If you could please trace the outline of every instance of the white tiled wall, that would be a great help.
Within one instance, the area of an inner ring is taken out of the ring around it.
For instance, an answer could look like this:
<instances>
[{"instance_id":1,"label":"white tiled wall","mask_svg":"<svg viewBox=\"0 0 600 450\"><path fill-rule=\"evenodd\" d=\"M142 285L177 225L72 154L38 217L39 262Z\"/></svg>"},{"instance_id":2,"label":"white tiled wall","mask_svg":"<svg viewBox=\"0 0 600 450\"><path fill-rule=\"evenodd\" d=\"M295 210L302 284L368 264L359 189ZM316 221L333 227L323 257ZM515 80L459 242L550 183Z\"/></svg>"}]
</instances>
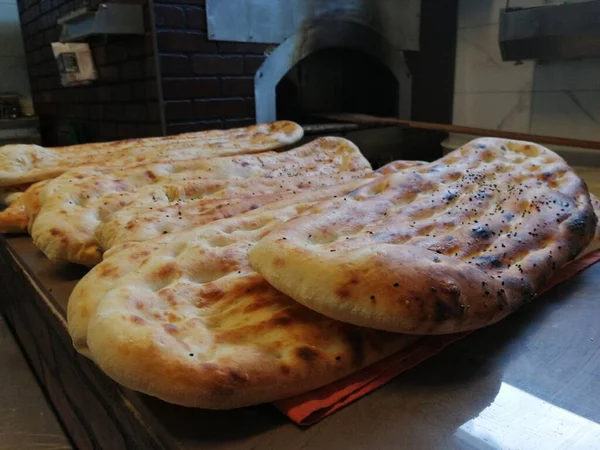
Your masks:
<instances>
[{"instance_id":1,"label":"white tiled wall","mask_svg":"<svg viewBox=\"0 0 600 450\"><path fill-rule=\"evenodd\" d=\"M584 139L600 140L600 57L582 60L542 62L527 61L520 63L501 61L498 41L499 10L506 6L506 0L459 0L459 7L455 83L454 124ZM562 0L509 0L509 6L540 6L553 3L565 2Z\"/></svg>"},{"instance_id":2,"label":"white tiled wall","mask_svg":"<svg viewBox=\"0 0 600 450\"><path fill-rule=\"evenodd\" d=\"M20 29L19 18L16 0L0 0L0 93L17 93L24 97L23 106L24 112L32 113L30 86L29 85L26 64Z\"/></svg>"}]
</instances>

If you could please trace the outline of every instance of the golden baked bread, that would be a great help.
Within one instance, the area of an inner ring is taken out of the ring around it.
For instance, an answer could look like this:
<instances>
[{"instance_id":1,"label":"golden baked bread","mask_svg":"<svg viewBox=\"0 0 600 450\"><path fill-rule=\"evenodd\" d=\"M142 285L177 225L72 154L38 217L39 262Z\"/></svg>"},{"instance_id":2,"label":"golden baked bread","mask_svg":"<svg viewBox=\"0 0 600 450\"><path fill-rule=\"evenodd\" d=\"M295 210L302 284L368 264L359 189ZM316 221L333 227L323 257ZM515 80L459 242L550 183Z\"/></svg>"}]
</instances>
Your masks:
<instances>
[{"instance_id":1,"label":"golden baked bread","mask_svg":"<svg viewBox=\"0 0 600 450\"><path fill-rule=\"evenodd\" d=\"M498 321L533 297L561 267L578 256L593 238L597 222L586 185L560 157L544 147L532 143L481 137L433 163L380 178L346 196L321 203L305 214L278 227L249 251L251 265L276 288L308 307L331 318L361 326L396 332L415 334L451 333L479 328Z\"/></svg>"},{"instance_id":2,"label":"golden baked bread","mask_svg":"<svg viewBox=\"0 0 600 450\"><path fill-rule=\"evenodd\" d=\"M140 199L111 214L106 221L101 222L96 229L95 236L101 248L105 251L116 245L127 242L144 241L160 235L180 231L221 218L236 215L282 199L284 195L289 195L310 190L314 190L364 177L373 171L360 170L355 172L344 172L338 175L318 176L299 176L274 178L262 176L238 180L205 180L190 183L195 192L190 193L187 186L164 185L159 188L160 193L155 191L152 196L145 195ZM184 189L189 191L182 193Z\"/></svg>"},{"instance_id":3,"label":"golden baked bread","mask_svg":"<svg viewBox=\"0 0 600 450\"><path fill-rule=\"evenodd\" d=\"M94 314L96 305L116 281L136 268L140 263L140 258L145 258L151 254L153 249L160 248L175 239L190 239L197 232L202 234L225 228L231 229L238 223L246 223L250 220L262 220L274 227L273 213L278 221L285 221L296 213L319 201L349 192L370 182L374 176L391 173L424 164L420 162L398 161L387 165L365 177L322 189L289 195L285 193L273 194L284 197L257 209L242 213L238 212L255 204L256 198L237 199L230 204L207 214L215 219L224 218L212 226L197 226L187 231L170 233L142 242L128 242L116 245L105 252L104 259L112 261L109 270L102 264L92 269L86 277L77 284L69 301L68 313L71 335L78 350L85 353L87 348L87 327L90 316ZM278 216L278 210L288 211ZM118 253L123 257L117 258L112 257Z\"/></svg>"},{"instance_id":4,"label":"golden baked bread","mask_svg":"<svg viewBox=\"0 0 600 450\"><path fill-rule=\"evenodd\" d=\"M26 189L18 198L5 209L0 212L0 233L16 234L17 233L24 233L28 231L29 214L35 215L39 210L39 193L49 180L44 180L33 184Z\"/></svg>"},{"instance_id":5,"label":"golden baked bread","mask_svg":"<svg viewBox=\"0 0 600 450\"><path fill-rule=\"evenodd\" d=\"M229 180L257 176L266 176L274 179L302 174L308 178L313 175L335 175L341 172L370 170L370 165L354 144L342 138L321 138L287 152L200 159L167 163L136 166L127 169L85 168L72 170L49 182L40 193L41 208L30 226L33 242L50 259L67 261L90 266L96 264L101 260L102 250L95 237L96 229L101 222L109 219L112 214L135 200L161 204L170 202L169 191L181 192L176 185L185 186L191 182L207 179ZM163 185L169 185L170 189L162 189Z\"/></svg>"},{"instance_id":6,"label":"golden baked bread","mask_svg":"<svg viewBox=\"0 0 600 450\"><path fill-rule=\"evenodd\" d=\"M594 236L592 240L585 249L577 258L578 259L596 250L600 249L600 201L597 197L590 193L590 199L596 215L598 219Z\"/></svg>"},{"instance_id":7,"label":"golden baked bread","mask_svg":"<svg viewBox=\"0 0 600 450\"><path fill-rule=\"evenodd\" d=\"M245 127L229 129L214 129L196 132L191 132L162 136L144 137L102 142L94 142L64 146L53 147L49 149L64 155L78 157L84 155L92 155L101 149L104 154L112 154L128 149L144 147L148 148L168 145L178 147L193 145L200 143L209 143L213 144L228 141L244 141L249 139L255 143L265 140L265 135L282 132L291 136L298 132L298 125L289 121L279 121L270 123L252 125ZM10 144L0 148L0 150L15 148L24 144ZM300 129L301 136L304 131ZM45 147L35 146L39 148Z\"/></svg>"},{"instance_id":8,"label":"golden baked bread","mask_svg":"<svg viewBox=\"0 0 600 450\"><path fill-rule=\"evenodd\" d=\"M263 152L295 143L303 137L303 129L289 120L228 130L214 130L169 137L141 139L99 144L88 144L56 149L42 147L35 145L11 145L0 147L0 186L11 186L55 177L74 167L89 165L108 165L115 166L154 162L168 160L172 161L206 157L213 157Z\"/></svg>"},{"instance_id":9,"label":"golden baked bread","mask_svg":"<svg viewBox=\"0 0 600 450\"><path fill-rule=\"evenodd\" d=\"M5 187L0 187L0 206L5 205L9 205L13 203L29 188L31 184L22 184L18 185Z\"/></svg>"},{"instance_id":10,"label":"golden baked bread","mask_svg":"<svg viewBox=\"0 0 600 450\"><path fill-rule=\"evenodd\" d=\"M248 248L276 225L303 212L317 201L346 193L365 183L357 179L349 184L303 193L245 214L141 243L122 245L107 252L105 260L91 270L75 287L68 304L68 324L75 347L94 360L103 371L123 385L180 405L217 409L232 408L284 398L324 385L366 366L412 343L415 338L356 327L331 320L300 305L275 289L250 268L246 257Z\"/></svg>"},{"instance_id":11,"label":"golden baked bread","mask_svg":"<svg viewBox=\"0 0 600 450\"><path fill-rule=\"evenodd\" d=\"M282 199L286 195L290 195L309 190L314 190L360 178L367 178L424 164L418 161L397 161L373 172L367 169L324 176L311 176L307 173L297 176L273 178L266 176L235 180L204 180L176 185L164 185L159 188L162 192L154 192L152 196L146 195L112 214L96 228L96 239L104 251L126 242L144 241L163 234L181 231L219 219L233 216ZM242 201L252 197L252 201Z\"/></svg>"}]
</instances>

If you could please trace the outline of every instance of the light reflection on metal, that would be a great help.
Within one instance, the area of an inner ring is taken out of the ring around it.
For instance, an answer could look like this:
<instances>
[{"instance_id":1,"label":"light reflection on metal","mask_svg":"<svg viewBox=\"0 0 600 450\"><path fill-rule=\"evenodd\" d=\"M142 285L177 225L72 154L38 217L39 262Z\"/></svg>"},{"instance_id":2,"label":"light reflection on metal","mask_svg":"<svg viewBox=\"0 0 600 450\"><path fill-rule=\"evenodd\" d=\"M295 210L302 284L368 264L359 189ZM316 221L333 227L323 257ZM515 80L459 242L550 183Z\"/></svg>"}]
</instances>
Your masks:
<instances>
[{"instance_id":1,"label":"light reflection on metal","mask_svg":"<svg viewBox=\"0 0 600 450\"><path fill-rule=\"evenodd\" d=\"M454 436L469 448L481 450L501 450L508 449L531 450L567 450L600 448L600 424L543 400L529 393L503 382L493 403L474 418L459 427Z\"/></svg>"}]
</instances>

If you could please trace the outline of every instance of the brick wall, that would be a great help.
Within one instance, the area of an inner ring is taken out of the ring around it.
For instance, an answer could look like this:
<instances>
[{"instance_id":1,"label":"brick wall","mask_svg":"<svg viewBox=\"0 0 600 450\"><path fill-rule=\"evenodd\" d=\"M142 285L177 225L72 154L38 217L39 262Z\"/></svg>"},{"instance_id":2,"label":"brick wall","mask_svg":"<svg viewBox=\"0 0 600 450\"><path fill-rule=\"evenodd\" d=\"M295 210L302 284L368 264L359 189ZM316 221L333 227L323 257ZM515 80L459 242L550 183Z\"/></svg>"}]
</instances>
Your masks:
<instances>
[{"instance_id":1,"label":"brick wall","mask_svg":"<svg viewBox=\"0 0 600 450\"><path fill-rule=\"evenodd\" d=\"M69 144L78 141L101 141L133 137L160 135L161 131L157 84L149 9L145 3L146 34L142 36L96 37L89 40L99 77L92 85L66 88L61 86L57 66L50 46L51 42L59 40L60 28L56 23L57 19L71 12L81 6L81 0L18 0L22 31L35 110L40 118L43 145Z\"/></svg>"},{"instance_id":2,"label":"brick wall","mask_svg":"<svg viewBox=\"0 0 600 450\"><path fill-rule=\"evenodd\" d=\"M240 43L210 41L207 36L206 17L204 0L155 0L154 6L157 40L160 62L167 134L211 128L225 128L248 125L255 122L254 103L254 75L264 60L265 45Z\"/></svg>"}]
</instances>

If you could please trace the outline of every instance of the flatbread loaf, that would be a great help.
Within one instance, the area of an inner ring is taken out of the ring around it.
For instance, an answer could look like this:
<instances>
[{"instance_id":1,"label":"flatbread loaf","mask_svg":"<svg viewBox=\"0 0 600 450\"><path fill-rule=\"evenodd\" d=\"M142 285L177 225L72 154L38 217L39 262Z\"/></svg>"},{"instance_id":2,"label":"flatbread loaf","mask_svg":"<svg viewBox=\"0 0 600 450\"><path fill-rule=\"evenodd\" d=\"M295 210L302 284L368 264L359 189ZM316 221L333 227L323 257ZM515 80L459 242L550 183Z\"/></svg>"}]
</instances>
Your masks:
<instances>
[{"instance_id":1,"label":"flatbread loaf","mask_svg":"<svg viewBox=\"0 0 600 450\"><path fill-rule=\"evenodd\" d=\"M304 307L276 290L250 268L246 257L248 248L276 225L303 212L317 201L346 193L364 183L358 180L345 185L298 194L293 201L289 199L242 215L137 244L127 244L107 252L106 259L90 271L75 287L68 304L69 329L76 348L94 360L108 375L125 386L179 405L216 409L227 409L280 399L316 388L352 373L414 342L412 337L361 328L331 320Z\"/></svg>"},{"instance_id":2,"label":"flatbread loaf","mask_svg":"<svg viewBox=\"0 0 600 450\"><path fill-rule=\"evenodd\" d=\"M275 122L230 129L213 129L204 131L183 133L164 136L125 139L113 141L95 142L55 147L51 147L50 150L66 155L76 157L95 154L98 150L102 150L104 154L113 154L120 151L143 147L149 148L168 145L177 147L193 145L200 143L217 143L226 141L234 141L247 140L250 136L255 136L255 144L265 139L268 134L281 132L292 135L297 131L298 125L288 121ZM10 144L0 148L0 150L11 149L24 146L24 144ZM44 147L36 146L35 147L44 149Z\"/></svg>"},{"instance_id":3,"label":"flatbread loaf","mask_svg":"<svg viewBox=\"0 0 600 450\"><path fill-rule=\"evenodd\" d=\"M286 178L254 177L241 180L206 180L194 183L198 187L203 183L208 189L204 192L195 192L197 198L177 195L176 199L168 195L147 197L140 201L136 201L110 215L107 221L99 223L95 234L100 247L105 251L116 245L127 242L144 241L160 235L185 230L205 223L222 214L237 215L281 199L285 196L309 190L315 190L366 176L370 171L362 170L323 177L319 176L298 176ZM154 202L151 198L164 199L163 202ZM162 193L173 186L166 185ZM219 190L211 190L216 186L221 186ZM180 191L176 187L171 191ZM233 208L224 209L225 205Z\"/></svg>"},{"instance_id":4,"label":"flatbread loaf","mask_svg":"<svg viewBox=\"0 0 600 450\"><path fill-rule=\"evenodd\" d=\"M594 236L592 240L581 254L576 258L578 259L590 253L600 249L600 201L597 197L590 193L590 199L596 215L598 219Z\"/></svg>"},{"instance_id":5,"label":"flatbread loaf","mask_svg":"<svg viewBox=\"0 0 600 450\"><path fill-rule=\"evenodd\" d=\"M325 177L304 175L281 178L263 177L254 177L238 180L202 180L182 185L164 185L159 188L164 192L156 192L151 196L147 195L110 215L107 221L101 223L96 230L96 239L104 251L126 242L144 241L163 234L181 231L219 219L239 214L282 199L284 196L344 183L353 179L373 177L424 164L418 161L397 161L374 172L362 170L331 175ZM244 201L250 197L254 201Z\"/></svg>"},{"instance_id":6,"label":"flatbread loaf","mask_svg":"<svg viewBox=\"0 0 600 450\"><path fill-rule=\"evenodd\" d=\"M100 145L96 144L88 144L71 149L63 148L58 150L32 145L13 145L0 147L0 186L9 186L37 181L58 176L71 168L88 165L108 165L115 166L154 162L168 160L174 161L205 157L213 157L262 152L283 147L297 142L304 135L300 125L287 121L276 122L229 130L199 132L192 135L181 137L153 138Z\"/></svg>"},{"instance_id":7,"label":"flatbread loaf","mask_svg":"<svg viewBox=\"0 0 600 450\"><path fill-rule=\"evenodd\" d=\"M104 253L104 260L111 259L110 273L106 272L106 266L97 266L90 271L86 277L77 284L69 301L68 314L71 334L76 348L82 353L86 353L88 320L92 316L99 301L116 281L139 266L140 260L151 254L154 249L158 249L181 236L193 236L195 232L206 233L202 230L217 230L250 220L256 220L266 214L265 224L272 220L273 214L291 207L304 209L320 201L344 194L370 182L377 175L393 173L423 163L408 161L404 162L398 161L387 165L362 178L318 190L289 195L280 193L274 195L284 197L257 209L242 213L238 211L256 203L256 198L237 199L230 205L224 206L214 213L214 219L205 223L220 219L214 227L204 226L197 226L186 231L170 233L142 242L128 242L116 245ZM286 220L291 217L289 212L278 216L278 220ZM119 258L113 258L117 253L121 254Z\"/></svg>"},{"instance_id":8,"label":"flatbread loaf","mask_svg":"<svg viewBox=\"0 0 600 450\"><path fill-rule=\"evenodd\" d=\"M475 329L498 321L533 297L563 265L576 258L592 239L597 222L586 185L560 157L544 147L531 143L482 137L471 142L434 163L380 178L344 197L321 203L308 213L281 226L260 241L249 253L251 265L276 288L306 306L331 318L365 327L411 334L440 334Z\"/></svg>"},{"instance_id":9,"label":"flatbread loaf","mask_svg":"<svg viewBox=\"0 0 600 450\"><path fill-rule=\"evenodd\" d=\"M22 184L13 186L0 188L0 206L5 205L9 205L13 203L29 188L31 184Z\"/></svg>"},{"instance_id":10,"label":"flatbread loaf","mask_svg":"<svg viewBox=\"0 0 600 450\"><path fill-rule=\"evenodd\" d=\"M145 197L149 203L161 201L169 202L168 193L160 186L167 184L173 186L177 183L185 184L207 178L224 180L257 176L267 176L274 179L287 176L296 176L301 173L305 175L333 175L345 171L362 171L370 169L370 165L353 143L341 138L321 138L305 145L282 153L247 155L139 166L126 170L94 171L101 174L92 176L93 169L84 169L85 174L71 171L50 182L40 194L41 207L31 226L31 235L36 246L50 259L67 261L90 266L96 264L101 260L102 250L95 236L96 228L113 213L134 201Z\"/></svg>"},{"instance_id":11,"label":"flatbread loaf","mask_svg":"<svg viewBox=\"0 0 600 450\"><path fill-rule=\"evenodd\" d=\"M39 198L40 192L49 180L44 180L37 183L32 184L22 195L5 209L0 212L0 233L14 234L27 232L28 218L29 214L36 214L39 210Z\"/></svg>"}]
</instances>

